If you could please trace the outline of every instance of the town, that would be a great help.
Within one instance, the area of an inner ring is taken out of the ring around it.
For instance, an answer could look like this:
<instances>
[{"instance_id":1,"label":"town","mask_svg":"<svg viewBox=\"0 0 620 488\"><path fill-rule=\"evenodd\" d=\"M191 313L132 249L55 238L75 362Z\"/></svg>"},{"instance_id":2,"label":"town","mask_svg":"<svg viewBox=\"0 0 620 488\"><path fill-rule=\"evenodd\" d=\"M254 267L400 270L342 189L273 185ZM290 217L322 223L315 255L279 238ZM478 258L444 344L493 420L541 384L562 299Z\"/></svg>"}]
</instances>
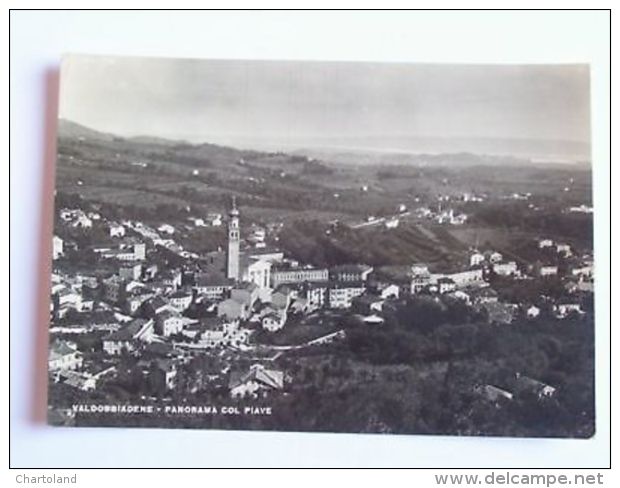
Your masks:
<instances>
[{"instance_id":1,"label":"town","mask_svg":"<svg viewBox=\"0 0 620 488\"><path fill-rule=\"evenodd\" d=\"M198 427L207 425L320 430L354 429L371 432L440 432L446 420L429 411L429 405L449 389L463 417L446 429L462 434L501 433L508 423L475 420L486 412L500 418L514 414L517 402L548 415L555 408L564 411L561 435L590 436L590 412L581 404L568 413L561 394L570 388L569 369L563 378L550 364L562 360L565 368L578 353L570 343L564 351L552 336L563 330L584 347L592 331L594 270L591 246L555 231L531 233L515 247L480 236L474 228L487 205L521 205L534 215L546 203L528 191L497 194L472 191L395 199L381 214L348 217L344 214L310 222L280 219L273 213L258 219L247 199L230 193L200 215L188 206L139 219L123 214L112 204L79 197L82 179L77 179L72 194L64 190L56 198L50 313L50 347L49 360L51 421L64 424L155 425L156 419L76 413L73 404L139 402L163 407L169 413L178 405L238 403L240 410L268 408L274 413L262 424L200 416L172 417L170 425ZM332 395L342 400L369 385L367 392L411 384L414 397L392 406L389 398L357 419L320 422L319 414L306 415L308 423L296 423L295 399ZM299 247L294 235L305 232L306 224L322 243L351 242L350 250L366 241L385 242L364 261L351 259L354 254L317 257L315 246ZM413 232L439 244L420 246L420 254L398 256L397 262L382 262L381 252L389 250L394 234L410 240ZM536 329L546 332L542 346L548 357L532 352L517 359L500 356L516 334L533 343ZM453 238L450 229L463 233L473 229L457 252L433 254ZM562 215L590 218L587 203L566 203ZM366 183L356 190L360 200L376 190ZM204 246L196 245L196 234L209 237ZM335 202L346 198L345 191L330 194ZM536 421L530 430L511 432L517 435L532 435ZM573 415L582 423L570 430ZM252 161L247 158L236 163L247 167ZM433 394L423 393L434 385L438 386ZM74 153L65 159L78 164ZM199 177L197 168L188 176Z\"/></svg>"}]
</instances>

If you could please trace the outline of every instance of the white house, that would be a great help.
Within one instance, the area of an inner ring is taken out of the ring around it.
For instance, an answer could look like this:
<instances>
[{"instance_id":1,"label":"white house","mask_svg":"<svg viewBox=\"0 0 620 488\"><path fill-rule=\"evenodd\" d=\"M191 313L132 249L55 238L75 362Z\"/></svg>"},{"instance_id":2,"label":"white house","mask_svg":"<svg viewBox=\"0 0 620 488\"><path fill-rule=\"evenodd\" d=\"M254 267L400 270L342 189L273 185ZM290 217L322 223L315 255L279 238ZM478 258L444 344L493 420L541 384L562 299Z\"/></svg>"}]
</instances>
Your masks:
<instances>
[{"instance_id":1,"label":"white house","mask_svg":"<svg viewBox=\"0 0 620 488\"><path fill-rule=\"evenodd\" d=\"M325 306L328 296L327 289L328 291L327 284L322 282L316 283L305 283L303 290L304 295L303 297L306 301L306 306L307 310L313 310Z\"/></svg>"},{"instance_id":2,"label":"white house","mask_svg":"<svg viewBox=\"0 0 620 488\"><path fill-rule=\"evenodd\" d=\"M92 219L82 212L79 212L76 217L72 224L73 227L87 228L91 228L93 224Z\"/></svg>"},{"instance_id":3,"label":"white house","mask_svg":"<svg viewBox=\"0 0 620 488\"><path fill-rule=\"evenodd\" d=\"M554 276L558 274L558 267L553 265L544 265L540 267L539 271L539 275L542 277L550 276Z\"/></svg>"},{"instance_id":4,"label":"white house","mask_svg":"<svg viewBox=\"0 0 620 488\"><path fill-rule=\"evenodd\" d=\"M400 293L400 289L398 285L394 284L386 283L376 284L374 288L382 299L394 298L398 298Z\"/></svg>"},{"instance_id":5,"label":"white house","mask_svg":"<svg viewBox=\"0 0 620 488\"><path fill-rule=\"evenodd\" d=\"M50 372L72 370L80 368L83 363L83 357L81 352L73 345L65 341L55 341L50 346L48 358L48 368Z\"/></svg>"},{"instance_id":6,"label":"white house","mask_svg":"<svg viewBox=\"0 0 620 488\"><path fill-rule=\"evenodd\" d=\"M209 225L214 226L221 226L222 224L222 215L218 213L209 213L206 217L205 221L209 223Z\"/></svg>"},{"instance_id":7,"label":"white house","mask_svg":"<svg viewBox=\"0 0 620 488\"><path fill-rule=\"evenodd\" d=\"M414 294L418 293L427 287L431 282L431 278L432 278L427 265L421 264L415 264L411 266L411 276L412 276L410 289L410 293Z\"/></svg>"},{"instance_id":8,"label":"white house","mask_svg":"<svg viewBox=\"0 0 620 488\"><path fill-rule=\"evenodd\" d=\"M110 237L124 237L125 235L125 228L123 225L113 222L109 224L109 233Z\"/></svg>"},{"instance_id":9,"label":"white house","mask_svg":"<svg viewBox=\"0 0 620 488\"><path fill-rule=\"evenodd\" d=\"M572 250L569 244L561 243L557 243L556 248L557 253L562 255L566 257L570 257L572 254Z\"/></svg>"},{"instance_id":10,"label":"white house","mask_svg":"<svg viewBox=\"0 0 620 488\"><path fill-rule=\"evenodd\" d=\"M332 284L329 288L328 297L329 295L329 306L332 308L337 308L342 309L351 307L353 298L362 295L365 290L364 282L338 282Z\"/></svg>"},{"instance_id":11,"label":"white house","mask_svg":"<svg viewBox=\"0 0 620 488\"><path fill-rule=\"evenodd\" d=\"M155 316L155 331L159 334L166 337L179 333L183 330L184 321L182 316L177 311L165 310Z\"/></svg>"},{"instance_id":12,"label":"white house","mask_svg":"<svg viewBox=\"0 0 620 488\"><path fill-rule=\"evenodd\" d=\"M446 277L443 277L437 280L438 290L440 294L448 293L454 291L456 288L456 284L454 280L450 278Z\"/></svg>"},{"instance_id":13,"label":"white house","mask_svg":"<svg viewBox=\"0 0 620 488\"><path fill-rule=\"evenodd\" d=\"M532 305L526 309L526 314L528 318L534 318L540 315L540 308L534 305Z\"/></svg>"},{"instance_id":14,"label":"white house","mask_svg":"<svg viewBox=\"0 0 620 488\"><path fill-rule=\"evenodd\" d=\"M580 278L581 279L589 279L593 278L594 272L592 264L587 264L587 263L580 266L572 269L571 274Z\"/></svg>"},{"instance_id":15,"label":"white house","mask_svg":"<svg viewBox=\"0 0 620 488\"><path fill-rule=\"evenodd\" d=\"M63 250L64 244L63 239L55 235L53 237L52 244L53 242L52 251L53 260L55 260L62 256L64 253L64 248Z\"/></svg>"},{"instance_id":16,"label":"white house","mask_svg":"<svg viewBox=\"0 0 620 488\"><path fill-rule=\"evenodd\" d=\"M495 252L491 252L489 256L489 262L493 264L498 263L499 263L503 260L503 256L501 253L494 251Z\"/></svg>"},{"instance_id":17,"label":"white house","mask_svg":"<svg viewBox=\"0 0 620 488\"><path fill-rule=\"evenodd\" d=\"M573 313L582 314L581 306L577 303L561 303L563 304L558 304L554 306L555 314L557 318L564 318Z\"/></svg>"},{"instance_id":18,"label":"white house","mask_svg":"<svg viewBox=\"0 0 620 488\"><path fill-rule=\"evenodd\" d=\"M554 243L553 240L549 239L542 239L538 241L538 247L541 249L546 248L553 247Z\"/></svg>"},{"instance_id":19,"label":"white house","mask_svg":"<svg viewBox=\"0 0 620 488\"><path fill-rule=\"evenodd\" d=\"M189 217L188 220L189 220L197 227L204 227L205 225L205 223L203 219L201 218Z\"/></svg>"},{"instance_id":20,"label":"white house","mask_svg":"<svg viewBox=\"0 0 620 488\"><path fill-rule=\"evenodd\" d=\"M485 256L481 253L477 251L474 251L470 256L470 266L475 267L473 266L478 266L484 262L485 260Z\"/></svg>"},{"instance_id":21,"label":"white house","mask_svg":"<svg viewBox=\"0 0 620 488\"><path fill-rule=\"evenodd\" d=\"M68 288L64 287L57 294L58 303L59 307L70 307L75 309L81 311L82 298L81 294L76 291L72 288Z\"/></svg>"},{"instance_id":22,"label":"white house","mask_svg":"<svg viewBox=\"0 0 620 488\"><path fill-rule=\"evenodd\" d=\"M175 232L175 228L171 225L165 223L161 225L160 225L157 230L162 233L164 233L170 235L174 234Z\"/></svg>"},{"instance_id":23,"label":"white house","mask_svg":"<svg viewBox=\"0 0 620 488\"><path fill-rule=\"evenodd\" d=\"M493 264L493 270L495 274L503 276L509 276L518 274L518 269L516 261L510 261L508 262L500 262Z\"/></svg>"}]
</instances>

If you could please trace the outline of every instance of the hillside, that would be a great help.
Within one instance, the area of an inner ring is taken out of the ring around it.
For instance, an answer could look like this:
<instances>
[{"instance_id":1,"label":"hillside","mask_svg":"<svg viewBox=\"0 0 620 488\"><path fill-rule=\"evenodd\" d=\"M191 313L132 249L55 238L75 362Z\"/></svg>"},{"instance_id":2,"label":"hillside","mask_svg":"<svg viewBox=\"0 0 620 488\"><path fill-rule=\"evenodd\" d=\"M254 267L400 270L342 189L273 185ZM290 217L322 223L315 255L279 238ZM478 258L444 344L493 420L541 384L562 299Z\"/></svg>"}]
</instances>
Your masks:
<instances>
[{"instance_id":1,"label":"hillside","mask_svg":"<svg viewBox=\"0 0 620 488\"><path fill-rule=\"evenodd\" d=\"M98 131L69 120L60 118L58 121L58 137L66 139L78 139L82 138L100 141L112 141L115 137L114 135Z\"/></svg>"}]
</instances>

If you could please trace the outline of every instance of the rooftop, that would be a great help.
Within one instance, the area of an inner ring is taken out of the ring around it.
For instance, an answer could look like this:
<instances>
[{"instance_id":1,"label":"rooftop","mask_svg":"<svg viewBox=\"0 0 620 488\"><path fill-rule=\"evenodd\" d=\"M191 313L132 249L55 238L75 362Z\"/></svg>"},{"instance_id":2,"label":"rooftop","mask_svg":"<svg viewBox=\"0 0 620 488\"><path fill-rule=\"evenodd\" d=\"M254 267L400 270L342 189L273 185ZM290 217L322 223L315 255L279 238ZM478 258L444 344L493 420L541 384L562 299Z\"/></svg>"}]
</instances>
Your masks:
<instances>
[{"instance_id":1,"label":"rooftop","mask_svg":"<svg viewBox=\"0 0 620 488\"><path fill-rule=\"evenodd\" d=\"M77 351L76 349L70 346L67 342L63 341L55 341L50 345L50 349L49 358L53 360L67 355L76 353Z\"/></svg>"},{"instance_id":2,"label":"rooftop","mask_svg":"<svg viewBox=\"0 0 620 488\"><path fill-rule=\"evenodd\" d=\"M210 273L206 274L200 274L196 276L195 281L196 286L201 287L206 287L213 286L217 287L222 286L234 286L235 281L226 277L223 273Z\"/></svg>"},{"instance_id":3,"label":"rooftop","mask_svg":"<svg viewBox=\"0 0 620 488\"><path fill-rule=\"evenodd\" d=\"M231 372L229 384L230 388L234 388L249 381L255 381L261 385L275 389L282 389L284 382L284 375L282 371L274 370L270 370L259 364L253 364L247 372Z\"/></svg>"},{"instance_id":4,"label":"rooftop","mask_svg":"<svg viewBox=\"0 0 620 488\"><path fill-rule=\"evenodd\" d=\"M363 264L346 264L342 265L338 265L329 269L333 273L361 273L365 272L372 271L373 268L371 266Z\"/></svg>"},{"instance_id":5,"label":"rooftop","mask_svg":"<svg viewBox=\"0 0 620 488\"><path fill-rule=\"evenodd\" d=\"M128 324L120 329L109 334L102 339L105 341L128 341L132 340L149 321L144 319L134 319Z\"/></svg>"}]
</instances>

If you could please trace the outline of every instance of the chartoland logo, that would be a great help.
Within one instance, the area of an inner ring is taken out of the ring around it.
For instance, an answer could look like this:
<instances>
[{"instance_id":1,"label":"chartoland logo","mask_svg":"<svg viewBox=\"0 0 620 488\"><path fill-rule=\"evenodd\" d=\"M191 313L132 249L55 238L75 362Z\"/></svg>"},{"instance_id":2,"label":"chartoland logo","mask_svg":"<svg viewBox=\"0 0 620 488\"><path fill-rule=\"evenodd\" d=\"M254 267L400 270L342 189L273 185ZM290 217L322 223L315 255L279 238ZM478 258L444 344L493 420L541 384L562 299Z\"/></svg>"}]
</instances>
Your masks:
<instances>
[{"instance_id":1,"label":"chartoland logo","mask_svg":"<svg viewBox=\"0 0 620 488\"><path fill-rule=\"evenodd\" d=\"M26 485L65 484L77 484L77 474L61 476L56 474L38 475L32 475L18 474L16 477L16 482L20 485Z\"/></svg>"}]
</instances>

